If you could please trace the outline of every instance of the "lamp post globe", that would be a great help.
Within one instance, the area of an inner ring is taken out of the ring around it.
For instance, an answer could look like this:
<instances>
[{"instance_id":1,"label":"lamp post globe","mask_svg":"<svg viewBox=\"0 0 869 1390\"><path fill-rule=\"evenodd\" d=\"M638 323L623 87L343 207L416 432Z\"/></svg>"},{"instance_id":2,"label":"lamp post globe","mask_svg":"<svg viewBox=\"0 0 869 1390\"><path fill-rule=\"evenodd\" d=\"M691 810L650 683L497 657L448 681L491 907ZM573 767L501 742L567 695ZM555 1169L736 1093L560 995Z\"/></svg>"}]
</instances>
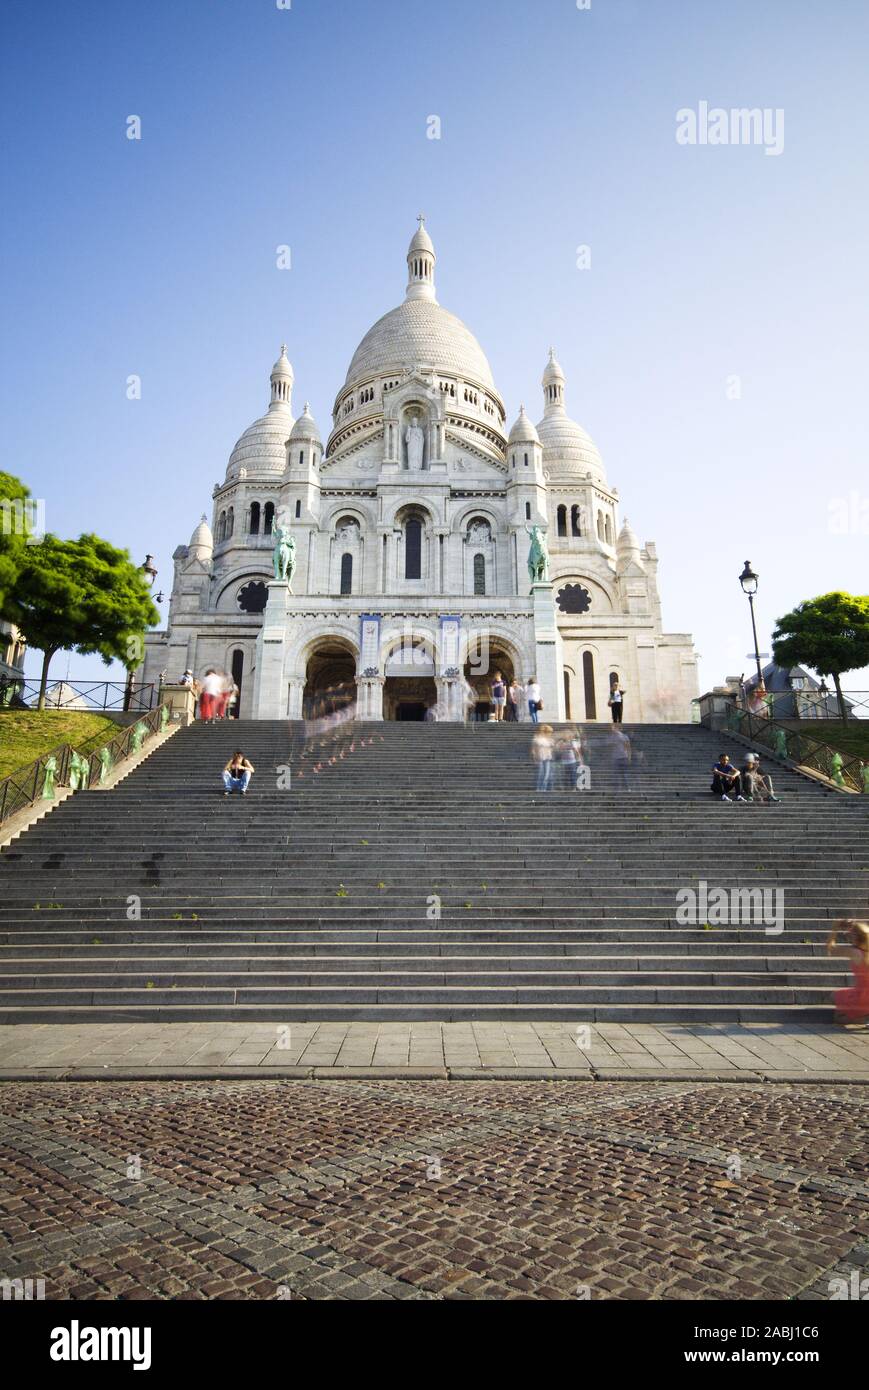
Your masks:
<instances>
[{"instance_id":1,"label":"lamp post globe","mask_svg":"<svg viewBox=\"0 0 869 1390\"><path fill-rule=\"evenodd\" d=\"M756 626L754 607L754 597L757 591L759 576L752 568L750 560L745 560L743 570L738 578L743 592L747 595L750 607L758 686L763 686L763 680Z\"/></svg>"}]
</instances>

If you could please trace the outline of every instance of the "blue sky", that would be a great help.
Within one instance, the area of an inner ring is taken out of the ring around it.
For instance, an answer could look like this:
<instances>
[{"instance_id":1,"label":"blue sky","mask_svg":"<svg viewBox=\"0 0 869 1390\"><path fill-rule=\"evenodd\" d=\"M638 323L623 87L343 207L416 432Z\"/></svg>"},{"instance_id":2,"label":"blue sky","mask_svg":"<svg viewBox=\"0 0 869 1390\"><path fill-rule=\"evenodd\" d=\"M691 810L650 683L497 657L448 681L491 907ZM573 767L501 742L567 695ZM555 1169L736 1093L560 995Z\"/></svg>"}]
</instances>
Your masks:
<instances>
[{"instance_id":1,"label":"blue sky","mask_svg":"<svg viewBox=\"0 0 869 1390\"><path fill-rule=\"evenodd\" d=\"M93 529L141 557L153 552L167 593L175 545L188 540L238 435L267 405L269 368L284 340L295 369L297 413L307 398L324 434L353 349L372 322L404 297L406 245L422 209L438 253L438 299L469 324L487 353L511 420L523 401L536 420L542 412L540 376L552 342L568 377L568 409L594 436L633 528L658 544L665 628L693 632L701 660L701 689L749 666L750 623L737 578L747 555L762 576L757 608L764 651L774 619L802 599L836 588L866 593L869 522L866 295L869 8L860 0L729 0L593 0L588 11L567 0L293 0L289 10L270 0L144 0L138 4L49 1L3 8L1 75L3 308L0 385L6 467L46 500L48 528L66 536ZM679 146L675 112L700 104L784 110L784 152L770 157L759 145ZM71 658L72 675L104 672L98 659ZM127 116L142 117L142 141L125 138ZM292 270L276 269L276 246L291 246ZM126 399L128 375L142 377L142 400ZM441 140L425 137L430 114L442 120ZM846 678L846 687L869 689L869 671ZM591 247L591 269L576 268L579 245Z\"/></svg>"}]
</instances>

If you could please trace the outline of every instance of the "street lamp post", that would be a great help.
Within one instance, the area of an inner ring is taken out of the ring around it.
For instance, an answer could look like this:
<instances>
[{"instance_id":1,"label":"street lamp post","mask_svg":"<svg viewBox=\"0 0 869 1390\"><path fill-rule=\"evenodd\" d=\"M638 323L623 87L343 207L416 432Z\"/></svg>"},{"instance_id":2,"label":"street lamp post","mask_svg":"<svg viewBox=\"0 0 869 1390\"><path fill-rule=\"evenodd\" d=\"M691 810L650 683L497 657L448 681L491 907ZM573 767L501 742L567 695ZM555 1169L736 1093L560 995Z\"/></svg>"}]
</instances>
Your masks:
<instances>
[{"instance_id":1,"label":"street lamp post","mask_svg":"<svg viewBox=\"0 0 869 1390\"><path fill-rule=\"evenodd\" d=\"M754 606L754 599L758 586L758 574L752 570L750 561L746 560L742 572L738 578L743 591L748 597L750 607L758 685L763 685L763 679L757 634Z\"/></svg>"},{"instance_id":2,"label":"street lamp post","mask_svg":"<svg viewBox=\"0 0 869 1390\"><path fill-rule=\"evenodd\" d=\"M146 554L145 560L139 568L146 578L149 586L152 590L158 573L153 561L152 554ZM129 668L127 676L123 705L124 712L128 712L132 703L133 685L133 668ZM157 602L162 601L163 594L157 594Z\"/></svg>"}]
</instances>

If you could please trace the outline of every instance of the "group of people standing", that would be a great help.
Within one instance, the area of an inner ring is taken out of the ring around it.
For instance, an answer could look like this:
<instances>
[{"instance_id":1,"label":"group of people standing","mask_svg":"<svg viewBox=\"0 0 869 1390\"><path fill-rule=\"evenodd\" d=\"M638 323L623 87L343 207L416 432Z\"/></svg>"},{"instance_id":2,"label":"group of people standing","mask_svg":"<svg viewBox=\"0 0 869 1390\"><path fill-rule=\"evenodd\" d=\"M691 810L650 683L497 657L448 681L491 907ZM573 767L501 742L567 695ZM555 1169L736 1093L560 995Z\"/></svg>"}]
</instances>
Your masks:
<instances>
[{"instance_id":1,"label":"group of people standing","mask_svg":"<svg viewBox=\"0 0 869 1390\"><path fill-rule=\"evenodd\" d=\"M490 687L490 698L494 713L494 722L520 722L525 716L526 709L531 722L537 723L540 711L543 707L540 687L534 675L524 688L515 678L508 683L500 670L495 670Z\"/></svg>"},{"instance_id":2,"label":"group of people standing","mask_svg":"<svg viewBox=\"0 0 869 1390\"><path fill-rule=\"evenodd\" d=\"M191 688L198 702L198 718L206 723L212 723L216 720L231 717L239 695L238 687L228 673L209 667L199 681L194 677L192 669L188 668L184 673L180 683Z\"/></svg>"},{"instance_id":3,"label":"group of people standing","mask_svg":"<svg viewBox=\"0 0 869 1390\"><path fill-rule=\"evenodd\" d=\"M494 722L519 722L525 718L525 712L532 723L537 724L543 707L542 692L535 674L524 687L516 678L508 683L500 670L495 670L490 689L490 697L494 712ZM612 684L608 703L614 723L622 723L624 703L624 693L618 681Z\"/></svg>"}]
</instances>

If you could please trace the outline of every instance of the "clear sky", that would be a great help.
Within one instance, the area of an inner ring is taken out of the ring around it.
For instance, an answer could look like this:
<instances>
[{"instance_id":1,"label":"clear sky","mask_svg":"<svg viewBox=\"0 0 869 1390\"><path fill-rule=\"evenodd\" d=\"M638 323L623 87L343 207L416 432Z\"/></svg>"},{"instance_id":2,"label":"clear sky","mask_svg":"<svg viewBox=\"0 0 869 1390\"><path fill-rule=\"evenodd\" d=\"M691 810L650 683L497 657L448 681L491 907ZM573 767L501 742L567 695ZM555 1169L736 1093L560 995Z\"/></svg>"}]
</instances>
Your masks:
<instances>
[{"instance_id":1,"label":"clear sky","mask_svg":"<svg viewBox=\"0 0 869 1390\"><path fill-rule=\"evenodd\" d=\"M694 633L704 689L749 666L750 622L737 577L747 556L761 575L757 609L763 651L775 618L801 600L835 588L868 592L869 454L867 447L867 200L869 6L859 0L590 0L391 0L171 0L43 0L2 7L2 356L0 382L5 467L45 499L48 528L66 536L89 529L156 561L168 595L174 546L187 542L238 435L268 404L268 372L283 340L294 366L296 414L307 398L324 434L353 349L372 322L404 297L406 245L423 210L438 254L438 299L470 326L486 351L511 421L524 401L535 420L542 414L541 374L552 343L567 374L567 409L593 435L634 530L658 544L665 629ZM785 147L676 143L677 111L700 106L782 109ZM72 657L72 675L104 672L100 660ZM277 246L291 246L292 269L276 268ZM141 376L142 400L126 399L129 375ZM126 139L128 116L141 117L142 140ZM846 688L869 689L866 671L845 678ZM429 116L441 118L441 139L426 138ZM577 268L578 246L590 247L591 268Z\"/></svg>"}]
</instances>

